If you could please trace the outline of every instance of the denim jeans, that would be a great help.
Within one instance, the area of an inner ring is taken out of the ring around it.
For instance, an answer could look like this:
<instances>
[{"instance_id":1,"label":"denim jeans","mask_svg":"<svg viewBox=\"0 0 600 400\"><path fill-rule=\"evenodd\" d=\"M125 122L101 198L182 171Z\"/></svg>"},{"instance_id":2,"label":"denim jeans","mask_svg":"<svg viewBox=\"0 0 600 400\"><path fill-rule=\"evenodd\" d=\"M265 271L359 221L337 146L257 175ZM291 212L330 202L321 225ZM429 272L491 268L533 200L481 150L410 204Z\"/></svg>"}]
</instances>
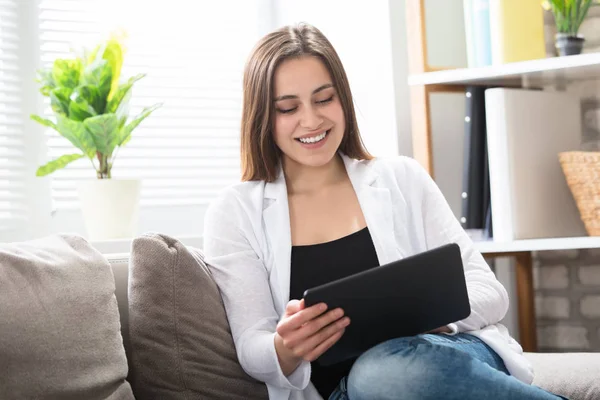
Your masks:
<instances>
[{"instance_id":1,"label":"denim jeans","mask_svg":"<svg viewBox=\"0 0 600 400\"><path fill-rule=\"evenodd\" d=\"M336 390L330 395L329 400L415 400L492 399L496 400L515 399L553 400L562 398L538 387L526 384L509 375L502 360L493 350L477 337L462 333L457 335L429 334L393 339L375 346L360 356L354 364L348 376L343 378Z\"/></svg>"}]
</instances>

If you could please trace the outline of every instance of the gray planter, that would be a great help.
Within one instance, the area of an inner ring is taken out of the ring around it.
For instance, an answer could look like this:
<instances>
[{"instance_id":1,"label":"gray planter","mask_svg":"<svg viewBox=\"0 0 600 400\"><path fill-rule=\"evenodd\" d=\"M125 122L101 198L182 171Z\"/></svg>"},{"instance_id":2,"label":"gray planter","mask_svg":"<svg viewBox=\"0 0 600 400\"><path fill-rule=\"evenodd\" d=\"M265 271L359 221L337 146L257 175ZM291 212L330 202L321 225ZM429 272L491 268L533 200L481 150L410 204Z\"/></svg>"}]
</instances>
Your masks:
<instances>
[{"instance_id":1,"label":"gray planter","mask_svg":"<svg viewBox=\"0 0 600 400\"><path fill-rule=\"evenodd\" d=\"M559 55L560 56L564 56L580 54L583 48L584 40L583 36L579 35L575 36L563 33L557 33L555 37L555 46Z\"/></svg>"}]
</instances>

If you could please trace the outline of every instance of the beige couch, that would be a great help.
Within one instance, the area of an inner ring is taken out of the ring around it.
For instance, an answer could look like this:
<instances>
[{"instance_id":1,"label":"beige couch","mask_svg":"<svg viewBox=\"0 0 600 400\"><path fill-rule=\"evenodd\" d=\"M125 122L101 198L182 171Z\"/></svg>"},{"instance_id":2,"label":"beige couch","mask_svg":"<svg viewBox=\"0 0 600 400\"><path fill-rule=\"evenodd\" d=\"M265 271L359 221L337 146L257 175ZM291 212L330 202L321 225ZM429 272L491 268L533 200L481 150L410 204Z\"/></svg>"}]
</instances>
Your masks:
<instances>
[{"instance_id":1,"label":"beige couch","mask_svg":"<svg viewBox=\"0 0 600 400\"><path fill-rule=\"evenodd\" d=\"M550 353L527 353L527 356L533 364L536 372L534 384L553 392L566 396L573 400L583 400L600 399L600 392L594 391L597 386L596 382L600 380L600 353L566 353L562 354ZM128 326L127 321L128 310L127 303L128 254L115 254L107 256L114 272L116 287L116 293L121 317L122 327ZM128 332L122 331L124 338L128 338ZM126 350L128 346L127 339L124 339Z\"/></svg>"},{"instance_id":2,"label":"beige couch","mask_svg":"<svg viewBox=\"0 0 600 400\"><path fill-rule=\"evenodd\" d=\"M600 399L600 392L595 391L593 383L600 380L600 353L566 353L562 354L548 353L527 353L527 357L533 364L536 373L534 383L539 386L554 393L558 393L568 397L573 400L584 400ZM127 292L128 254L111 254L108 258L113 270L115 278L117 300L119 304L119 310L121 314L121 327L127 327ZM129 337L125 329L122 333L124 338ZM126 350L127 348L127 339L124 339Z\"/></svg>"},{"instance_id":3,"label":"beige couch","mask_svg":"<svg viewBox=\"0 0 600 400\"><path fill-rule=\"evenodd\" d=\"M187 247L167 235L149 234L134 240L131 253L102 255L83 239L67 235L14 244L0 244L0 399L87 400L189 400L212 399L267 400L266 385L251 379L239 366L218 288L204 263L201 251ZM600 399L600 355L596 353L530 354L536 373L534 383L550 391L577 400Z\"/></svg>"}]
</instances>

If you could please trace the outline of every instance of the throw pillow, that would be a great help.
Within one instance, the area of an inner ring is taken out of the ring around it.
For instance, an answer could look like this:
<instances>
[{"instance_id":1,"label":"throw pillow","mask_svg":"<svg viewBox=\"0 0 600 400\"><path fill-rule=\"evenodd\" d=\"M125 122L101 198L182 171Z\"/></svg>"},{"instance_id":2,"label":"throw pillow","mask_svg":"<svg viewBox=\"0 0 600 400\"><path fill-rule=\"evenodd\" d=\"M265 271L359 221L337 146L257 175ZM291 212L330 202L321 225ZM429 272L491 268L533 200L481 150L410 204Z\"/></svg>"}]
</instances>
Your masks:
<instances>
[{"instance_id":1,"label":"throw pillow","mask_svg":"<svg viewBox=\"0 0 600 400\"><path fill-rule=\"evenodd\" d=\"M165 235L147 234L133 240L130 264L129 297L129 323L131 346L131 370L130 379L137 400L159 399L164 400L221 399L233 400L268 399L266 386L247 375L239 365L220 293L205 264L201 251L186 248L181 242Z\"/></svg>"},{"instance_id":2,"label":"throw pillow","mask_svg":"<svg viewBox=\"0 0 600 400\"><path fill-rule=\"evenodd\" d=\"M108 261L82 238L68 235L56 235L40 239L18 243L0 244L0 397L8 399L115 400L134 400L131 388L126 379L128 368L121 335L113 275Z\"/></svg>"}]
</instances>

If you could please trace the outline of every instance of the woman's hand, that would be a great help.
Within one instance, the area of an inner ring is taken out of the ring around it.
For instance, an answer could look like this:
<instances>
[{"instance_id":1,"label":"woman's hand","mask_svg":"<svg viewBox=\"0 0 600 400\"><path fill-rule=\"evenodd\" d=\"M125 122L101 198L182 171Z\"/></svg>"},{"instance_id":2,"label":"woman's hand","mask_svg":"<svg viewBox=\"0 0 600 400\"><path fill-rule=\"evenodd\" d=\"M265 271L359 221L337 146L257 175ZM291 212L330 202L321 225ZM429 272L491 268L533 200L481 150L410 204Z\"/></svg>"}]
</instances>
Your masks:
<instances>
[{"instance_id":1,"label":"woman's hand","mask_svg":"<svg viewBox=\"0 0 600 400\"><path fill-rule=\"evenodd\" d=\"M285 314L277 326L275 338L275 346L283 373L287 376L291 374L303 360L312 362L337 342L344 333L345 327L349 325L350 321L348 317L343 317L343 310L339 308L326 312L327 306L323 303L317 304L305 309L304 300L292 300L287 304Z\"/></svg>"},{"instance_id":2,"label":"woman's hand","mask_svg":"<svg viewBox=\"0 0 600 400\"><path fill-rule=\"evenodd\" d=\"M448 326L444 326L427 332L424 332L430 334L445 333L452 333L452 331Z\"/></svg>"}]
</instances>

